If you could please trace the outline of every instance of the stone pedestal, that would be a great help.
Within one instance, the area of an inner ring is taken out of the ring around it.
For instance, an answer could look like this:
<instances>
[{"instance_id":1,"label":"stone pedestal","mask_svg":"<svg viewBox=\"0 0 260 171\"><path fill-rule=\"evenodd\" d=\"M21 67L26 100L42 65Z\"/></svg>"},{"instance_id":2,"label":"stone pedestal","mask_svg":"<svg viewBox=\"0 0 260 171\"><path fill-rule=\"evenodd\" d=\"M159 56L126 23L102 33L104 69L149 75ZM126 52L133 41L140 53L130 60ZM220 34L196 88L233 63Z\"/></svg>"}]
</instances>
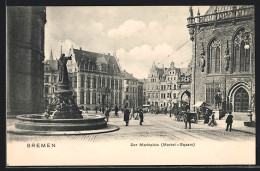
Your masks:
<instances>
[{"instance_id":1,"label":"stone pedestal","mask_svg":"<svg viewBox=\"0 0 260 171\"><path fill-rule=\"evenodd\" d=\"M55 119L76 119L83 118L82 113L78 108L78 107L73 96L73 92L70 90L68 85L59 84L58 86L57 84L57 90L54 92L55 98L54 102L48 106L49 110L47 111L45 116L48 118ZM51 113L50 111L55 111Z\"/></svg>"}]
</instances>

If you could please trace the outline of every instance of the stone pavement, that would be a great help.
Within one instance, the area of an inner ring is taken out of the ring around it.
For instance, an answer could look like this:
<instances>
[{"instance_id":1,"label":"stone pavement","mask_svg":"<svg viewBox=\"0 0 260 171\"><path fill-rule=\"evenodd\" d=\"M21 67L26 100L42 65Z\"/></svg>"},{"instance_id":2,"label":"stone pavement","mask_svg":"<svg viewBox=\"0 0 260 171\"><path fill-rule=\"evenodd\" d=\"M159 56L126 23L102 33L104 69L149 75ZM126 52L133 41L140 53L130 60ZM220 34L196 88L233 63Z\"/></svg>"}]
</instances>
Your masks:
<instances>
[{"instance_id":1,"label":"stone pavement","mask_svg":"<svg viewBox=\"0 0 260 171\"><path fill-rule=\"evenodd\" d=\"M199 119L198 124L194 124L193 122L192 126L193 128L208 129L221 129L225 130L226 128L226 124L225 122L227 115L220 120L216 120L217 124L216 126L212 127L213 126L208 126L208 124L203 124L204 120L200 120ZM233 131L237 131L246 133L251 134L255 134L256 132L256 128L254 127L250 127L244 126L244 121L238 120L233 120L232 129ZM110 112L110 118L116 118L114 114L114 111ZM120 110L118 113L120 118L124 117L123 116L123 114ZM175 120L175 118L173 114L172 115L171 119L174 120ZM98 112L97 114L103 114L99 112ZM158 115L163 115L165 114L156 114ZM167 116L169 116L169 113L167 113ZM146 114L150 114L150 113L144 113ZM155 114L151 114L152 115L157 115ZM91 113L93 112L91 111L90 111Z\"/></svg>"}]
</instances>

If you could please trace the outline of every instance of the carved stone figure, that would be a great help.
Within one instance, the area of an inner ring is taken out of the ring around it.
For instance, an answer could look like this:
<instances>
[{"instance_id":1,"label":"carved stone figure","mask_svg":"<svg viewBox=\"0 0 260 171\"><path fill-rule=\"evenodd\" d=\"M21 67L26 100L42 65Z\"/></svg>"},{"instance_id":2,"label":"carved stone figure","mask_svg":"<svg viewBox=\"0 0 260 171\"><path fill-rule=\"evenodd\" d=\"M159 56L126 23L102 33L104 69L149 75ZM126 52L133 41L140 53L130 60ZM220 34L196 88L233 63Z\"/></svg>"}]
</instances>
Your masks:
<instances>
[{"instance_id":1,"label":"carved stone figure","mask_svg":"<svg viewBox=\"0 0 260 171\"><path fill-rule=\"evenodd\" d=\"M228 71L230 63L230 59L231 59L229 54L228 41L228 39L226 44L227 46L226 47L224 59L225 59L225 70Z\"/></svg>"},{"instance_id":2,"label":"carved stone figure","mask_svg":"<svg viewBox=\"0 0 260 171\"><path fill-rule=\"evenodd\" d=\"M68 60L71 60L71 57L72 55L68 57L65 57L65 54L61 54L61 55L58 61L58 68L59 78L58 80L60 84L67 85L69 83L68 74L67 67L66 65Z\"/></svg>"}]
</instances>

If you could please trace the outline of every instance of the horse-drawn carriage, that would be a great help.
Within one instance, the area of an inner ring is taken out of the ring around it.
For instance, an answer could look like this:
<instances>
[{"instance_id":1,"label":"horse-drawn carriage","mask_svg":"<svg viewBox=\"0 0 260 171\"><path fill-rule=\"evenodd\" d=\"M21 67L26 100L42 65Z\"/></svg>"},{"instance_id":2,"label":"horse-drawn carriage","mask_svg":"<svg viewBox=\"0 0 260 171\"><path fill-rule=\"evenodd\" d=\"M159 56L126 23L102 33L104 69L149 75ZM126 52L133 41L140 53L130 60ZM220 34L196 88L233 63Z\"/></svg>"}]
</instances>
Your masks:
<instances>
[{"instance_id":1,"label":"horse-drawn carriage","mask_svg":"<svg viewBox=\"0 0 260 171\"><path fill-rule=\"evenodd\" d=\"M184 120L184 115L186 112L187 111L182 111L184 110L177 112L175 116L176 120L180 122L183 122ZM198 118L199 120L197 113L193 112L189 112L189 113L191 116L191 121L192 123L196 123L197 125L198 121Z\"/></svg>"}]
</instances>

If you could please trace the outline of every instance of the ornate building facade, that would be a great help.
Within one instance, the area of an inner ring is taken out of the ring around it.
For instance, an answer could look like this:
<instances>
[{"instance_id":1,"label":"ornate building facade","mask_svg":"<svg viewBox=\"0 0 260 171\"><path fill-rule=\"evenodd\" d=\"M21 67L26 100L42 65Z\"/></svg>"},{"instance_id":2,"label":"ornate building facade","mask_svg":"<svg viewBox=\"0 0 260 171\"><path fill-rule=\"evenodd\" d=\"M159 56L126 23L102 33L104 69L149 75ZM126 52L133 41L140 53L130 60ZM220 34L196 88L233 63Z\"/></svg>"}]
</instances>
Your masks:
<instances>
[{"instance_id":1,"label":"ornate building facade","mask_svg":"<svg viewBox=\"0 0 260 171\"><path fill-rule=\"evenodd\" d=\"M78 106L85 109L92 109L105 107L109 107L113 109L117 105L118 107L123 105L123 86L124 76L117 61L116 57L109 54L102 54L93 52L85 51L81 49L75 49L73 48L70 50L72 55L72 60L68 62L67 66L69 74L69 78L71 81L71 86L74 91L77 101Z\"/></svg>"},{"instance_id":2,"label":"ornate building facade","mask_svg":"<svg viewBox=\"0 0 260 171\"><path fill-rule=\"evenodd\" d=\"M160 109L165 108L169 108L169 107L174 105L174 104L178 105L179 99L178 101L178 96L180 93L179 85L180 83L178 81L181 74L181 72L180 68L176 68L174 65L174 61L173 63L172 61L169 68L162 67L162 68L157 67L154 63L152 66L149 73L148 78L144 83L144 88L145 104L149 105L152 107L158 108Z\"/></svg>"},{"instance_id":3,"label":"ornate building facade","mask_svg":"<svg viewBox=\"0 0 260 171\"><path fill-rule=\"evenodd\" d=\"M222 104L221 108L224 112L228 111L232 111L235 119L246 119L249 110L253 110L255 89L255 33L254 10L254 6L244 6L211 6L206 13L207 14L201 16L198 10L197 16L194 16L192 7L190 7L190 15L188 18L188 23L189 33L193 42L192 47L193 58L192 67L191 107L191 111L196 109L192 107L197 101L204 101L211 105L214 109L214 94L216 94L219 90L222 96Z\"/></svg>"},{"instance_id":4,"label":"ornate building facade","mask_svg":"<svg viewBox=\"0 0 260 171\"><path fill-rule=\"evenodd\" d=\"M43 81L44 73L44 66L43 62L45 57L44 52L44 38L46 19L46 7L42 6L35 7L13 6L8 6L6 10L7 24L6 23L7 35L7 54L6 58L7 76L7 80L6 84L7 90L7 116L10 117L20 114L40 113L44 111L43 87L44 85Z\"/></svg>"}]
</instances>

